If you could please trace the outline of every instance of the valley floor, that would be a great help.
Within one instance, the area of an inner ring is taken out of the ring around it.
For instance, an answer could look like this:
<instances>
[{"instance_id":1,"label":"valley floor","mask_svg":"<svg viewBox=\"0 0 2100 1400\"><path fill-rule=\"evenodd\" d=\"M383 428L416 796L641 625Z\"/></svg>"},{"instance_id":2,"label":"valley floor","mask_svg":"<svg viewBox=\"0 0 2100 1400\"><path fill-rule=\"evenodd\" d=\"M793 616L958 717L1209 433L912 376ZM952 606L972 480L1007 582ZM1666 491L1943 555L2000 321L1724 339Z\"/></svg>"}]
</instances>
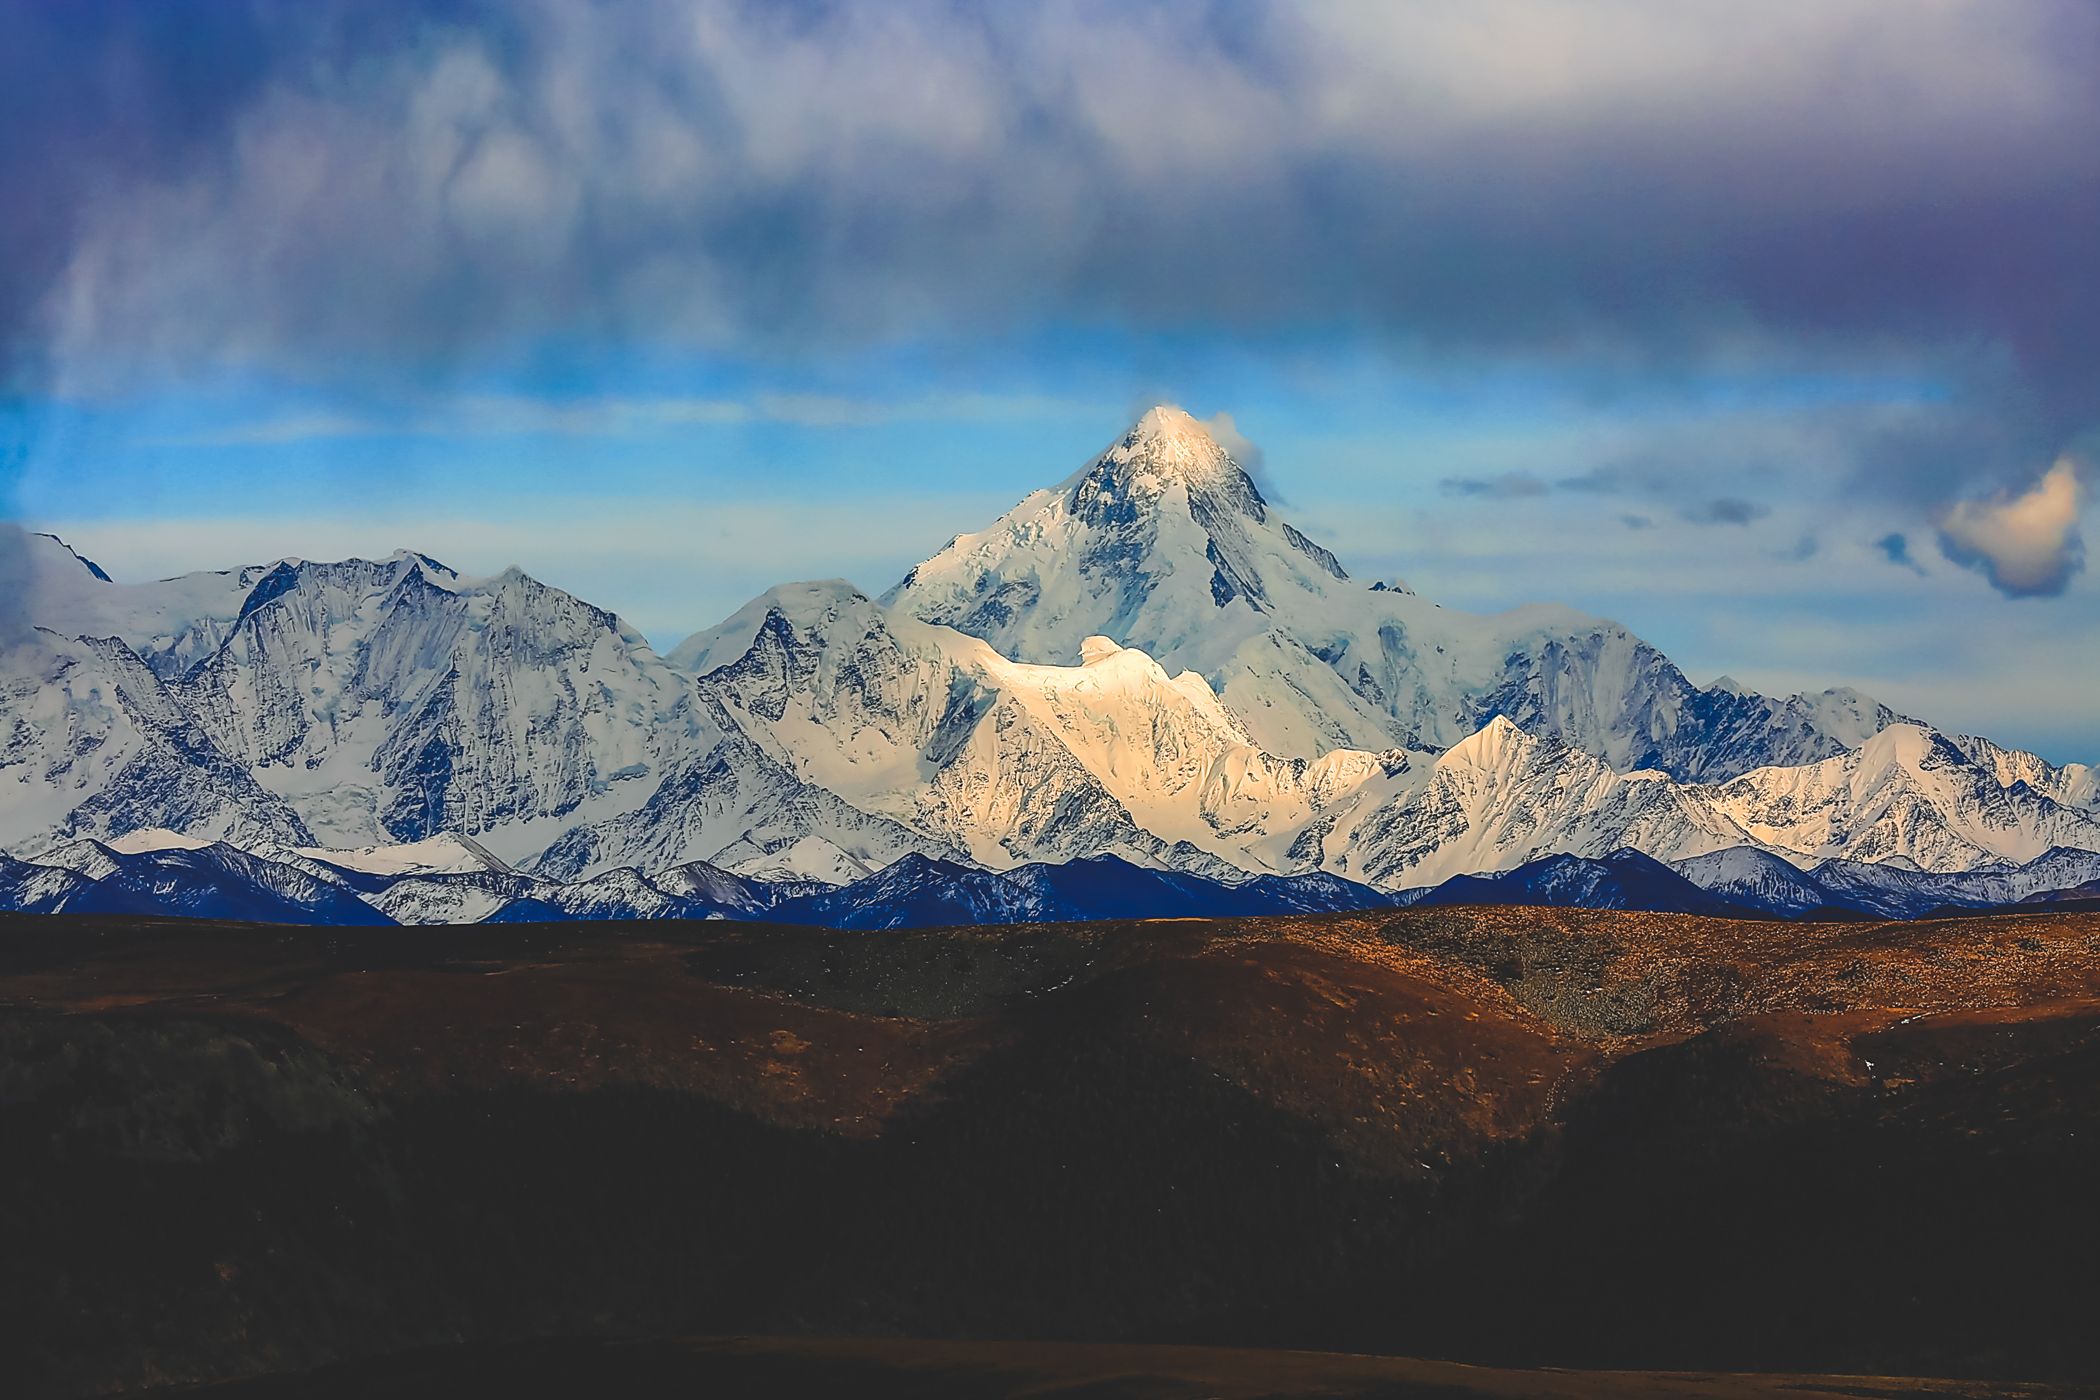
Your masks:
<instances>
[{"instance_id":1,"label":"valley floor","mask_svg":"<svg viewBox=\"0 0 2100 1400\"><path fill-rule=\"evenodd\" d=\"M1780 1380L1483 1373L1438 1363L1130 1348L1160 1342L1449 1357L1495 1367L2012 1378L2057 1382L2061 1391L1950 1387L1944 1394L2065 1394L2100 1379L2100 1273L2100 914L2058 913L1875 923L1792 924L1599 911L1461 907L1247 920L1183 920L869 933L724 923L331 929L55 916L0 921L0 1349L10 1395L72 1396L278 1375L233 1395L351 1394L364 1375L396 1394L475 1388L538 1395L560 1374L776 1394L829 1374L865 1394L1287 1394L1392 1395L1771 1394ZM1089 1347L826 1341L618 1343L611 1339L729 1334L1084 1341ZM1784 1393L1936 1393L1886 1381L1814 1382Z\"/></svg>"}]
</instances>

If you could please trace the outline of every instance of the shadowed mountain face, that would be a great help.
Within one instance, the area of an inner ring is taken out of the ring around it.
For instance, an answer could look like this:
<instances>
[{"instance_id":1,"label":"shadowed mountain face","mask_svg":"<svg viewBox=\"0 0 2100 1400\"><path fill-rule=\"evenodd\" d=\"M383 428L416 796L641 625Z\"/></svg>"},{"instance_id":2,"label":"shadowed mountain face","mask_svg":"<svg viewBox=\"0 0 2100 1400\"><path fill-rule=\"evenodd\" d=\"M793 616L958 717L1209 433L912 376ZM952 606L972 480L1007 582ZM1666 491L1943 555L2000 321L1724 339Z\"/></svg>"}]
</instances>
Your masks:
<instances>
[{"instance_id":1,"label":"shadowed mountain face","mask_svg":"<svg viewBox=\"0 0 2100 1400\"><path fill-rule=\"evenodd\" d=\"M1418 905L1536 905L1773 918L1907 918L2054 898L2076 901L2100 865L2100 853L2058 847L2025 864L1943 876L1890 864L1827 862L1812 875L1768 852L1741 846L1666 865L1630 848L1593 857L1553 854L1495 875L1458 875L1432 888L1391 894L1323 871L1226 881L1135 864L1111 854L993 872L914 853L846 885L743 877L699 861L652 879L626 866L565 883L512 870L480 848L454 838L344 852L276 848L268 859L219 843L149 846L188 838L149 832L104 843L78 840L46 856L47 864L0 858L0 910L31 913L167 915L317 925L744 919L863 930L1112 919L1255 917Z\"/></svg>"},{"instance_id":2,"label":"shadowed mountain face","mask_svg":"<svg viewBox=\"0 0 2100 1400\"><path fill-rule=\"evenodd\" d=\"M1452 1356L1499 1364L2100 1378L2090 1325L2100 1288L2083 1262L2100 1231L2100 916L2043 912L1906 924L1795 924L1574 910L1439 907L1307 916L862 933L730 923L297 930L59 916L12 919L0 941L0 1306L19 1394L50 1397L307 1368L462 1342L497 1349L530 1337L774 1333L1223 1343Z\"/></svg>"},{"instance_id":3,"label":"shadowed mountain face","mask_svg":"<svg viewBox=\"0 0 2100 1400\"><path fill-rule=\"evenodd\" d=\"M1752 912L1748 906L1736 906L1704 889L1673 869L1634 850L1619 850L1597 860L1565 855L1549 856L1496 876L1457 876L1413 901L1420 905L1469 904L1545 905L1719 915Z\"/></svg>"}]
</instances>

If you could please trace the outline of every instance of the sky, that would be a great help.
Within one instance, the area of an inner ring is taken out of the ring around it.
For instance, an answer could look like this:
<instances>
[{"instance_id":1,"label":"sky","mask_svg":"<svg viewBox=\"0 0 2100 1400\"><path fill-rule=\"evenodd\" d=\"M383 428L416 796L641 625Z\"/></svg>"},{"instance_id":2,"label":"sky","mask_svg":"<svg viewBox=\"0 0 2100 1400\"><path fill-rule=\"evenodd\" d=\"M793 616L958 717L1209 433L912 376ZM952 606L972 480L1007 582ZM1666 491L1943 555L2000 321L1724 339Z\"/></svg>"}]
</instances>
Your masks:
<instances>
[{"instance_id":1,"label":"sky","mask_svg":"<svg viewBox=\"0 0 2100 1400\"><path fill-rule=\"evenodd\" d=\"M469 573L515 565L619 613L665 646L778 581L839 575L878 591L944 542L1073 471L1154 401L1215 421L1286 516L1366 578L1397 577L1451 607L1559 601L1625 622L1704 682L1722 674L1774 692L1852 684L1911 714L2069 759L2100 760L2100 591L2084 564L2100 427L2100 14L2090 0L1301 0L804 3L300 0L0 1L0 510L72 541L120 580L268 560L423 550Z\"/></svg>"}]
</instances>

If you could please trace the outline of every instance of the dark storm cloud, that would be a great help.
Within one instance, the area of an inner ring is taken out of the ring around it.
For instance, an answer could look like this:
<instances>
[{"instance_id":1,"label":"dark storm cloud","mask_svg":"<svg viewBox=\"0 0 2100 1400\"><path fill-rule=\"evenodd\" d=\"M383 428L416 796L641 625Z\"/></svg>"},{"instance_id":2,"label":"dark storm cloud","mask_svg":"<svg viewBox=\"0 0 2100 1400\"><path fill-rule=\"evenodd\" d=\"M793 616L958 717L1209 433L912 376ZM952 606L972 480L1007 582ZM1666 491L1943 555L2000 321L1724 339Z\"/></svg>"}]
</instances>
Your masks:
<instances>
[{"instance_id":1,"label":"dark storm cloud","mask_svg":"<svg viewBox=\"0 0 2100 1400\"><path fill-rule=\"evenodd\" d=\"M1473 4L968 4L474 3L410 6L307 0L171 3L10 6L0 44L10 152L0 158L7 245L0 301L13 381L52 358L90 382L232 363L320 375L407 373L558 346L665 344L753 355L904 340L955 345L1050 324L1235 337L1357 333L1442 365L1517 359L1599 387L1715 366L1879 367L1941 381L1978 439L1968 454L1892 444L1861 488L1940 501L2031 475L2094 416L2100 354L2100 7L2083 0L1785 0L1753 7L1710 0L1480 0Z\"/></svg>"},{"instance_id":2,"label":"dark storm cloud","mask_svg":"<svg viewBox=\"0 0 2100 1400\"><path fill-rule=\"evenodd\" d=\"M36 346L28 325L36 305L61 277L92 182L102 178L146 177L159 165L175 162L198 131L212 127L244 100L242 44L225 44L225 72L207 84L201 71L219 61L196 53L187 64L180 53L188 42L167 8L83 5L12 5L0 10L0 127L10 134L0 145L0 190L7 198L0 238L0 354L22 355ZM0 369L11 381L17 368L7 362ZM117 109L127 103L134 109L128 119Z\"/></svg>"}]
</instances>

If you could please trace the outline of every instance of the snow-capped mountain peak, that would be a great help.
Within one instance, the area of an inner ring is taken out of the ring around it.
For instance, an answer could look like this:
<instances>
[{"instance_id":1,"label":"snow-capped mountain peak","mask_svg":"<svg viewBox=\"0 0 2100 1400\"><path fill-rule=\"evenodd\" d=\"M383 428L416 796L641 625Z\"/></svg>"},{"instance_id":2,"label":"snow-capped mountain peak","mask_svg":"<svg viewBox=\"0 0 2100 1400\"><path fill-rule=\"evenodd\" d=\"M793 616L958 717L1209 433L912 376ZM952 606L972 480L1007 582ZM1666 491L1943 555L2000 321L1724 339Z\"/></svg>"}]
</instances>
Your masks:
<instances>
[{"instance_id":1,"label":"snow-capped mountain peak","mask_svg":"<svg viewBox=\"0 0 2100 1400\"><path fill-rule=\"evenodd\" d=\"M1523 731L1505 715L1497 714L1474 733L1448 749L1437 762L1440 767L1500 771L1530 761L1541 741Z\"/></svg>"},{"instance_id":2,"label":"snow-capped mountain peak","mask_svg":"<svg viewBox=\"0 0 2100 1400\"><path fill-rule=\"evenodd\" d=\"M765 591L715 626L693 633L669 652L665 659L674 669L697 676L741 659L766 626L781 626L805 634L825 627L846 611L869 606L871 601L852 584L842 578L781 584Z\"/></svg>"},{"instance_id":3,"label":"snow-capped mountain peak","mask_svg":"<svg viewBox=\"0 0 2100 1400\"><path fill-rule=\"evenodd\" d=\"M2058 767L2031 753L2007 748L1981 736L1949 735L1949 742L1973 762L1990 770L2000 783L2009 788L2019 782L2063 805L2100 810L2100 768L2075 762Z\"/></svg>"},{"instance_id":4,"label":"snow-capped mountain peak","mask_svg":"<svg viewBox=\"0 0 2100 1400\"><path fill-rule=\"evenodd\" d=\"M1060 490L1072 490L1090 485L1099 493L1133 489L1159 491L1176 482L1192 490L1230 493L1244 497L1253 487L1241 466L1202 424L1180 408L1162 403L1147 411L1116 443L1088 466L1066 480Z\"/></svg>"},{"instance_id":5,"label":"snow-capped mountain peak","mask_svg":"<svg viewBox=\"0 0 2100 1400\"><path fill-rule=\"evenodd\" d=\"M1098 457L1053 489L1035 492L986 530L960 537L909 575L885 599L909 614L981 637L1013 660L1068 663L1088 636L1100 635L1165 659L1209 634L1235 639L1261 631L1264 616L1324 590L1346 577L1334 556L1273 515L1252 480L1202 426L1180 409L1155 407Z\"/></svg>"},{"instance_id":6,"label":"snow-capped mountain peak","mask_svg":"<svg viewBox=\"0 0 2100 1400\"><path fill-rule=\"evenodd\" d=\"M1035 492L986 529L957 537L883 597L893 610L978 637L1014 661L1068 665L1094 635L1204 677L1266 752L1308 758L1332 749L1442 748L1463 739L1498 711L1541 736L1558 737L1622 770L1656 766L1683 780L1732 776L1762 764L1811 762L1856 745L1894 714L1843 692L1778 700L1730 689L1700 690L1655 649L1617 625L1561 608L1533 605L1486 617L1445 609L1401 586L1367 587L1352 582L1338 559L1272 510L1254 483L1201 424L1177 408L1152 409L1106 450L1054 488Z\"/></svg>"}]
</instances>

